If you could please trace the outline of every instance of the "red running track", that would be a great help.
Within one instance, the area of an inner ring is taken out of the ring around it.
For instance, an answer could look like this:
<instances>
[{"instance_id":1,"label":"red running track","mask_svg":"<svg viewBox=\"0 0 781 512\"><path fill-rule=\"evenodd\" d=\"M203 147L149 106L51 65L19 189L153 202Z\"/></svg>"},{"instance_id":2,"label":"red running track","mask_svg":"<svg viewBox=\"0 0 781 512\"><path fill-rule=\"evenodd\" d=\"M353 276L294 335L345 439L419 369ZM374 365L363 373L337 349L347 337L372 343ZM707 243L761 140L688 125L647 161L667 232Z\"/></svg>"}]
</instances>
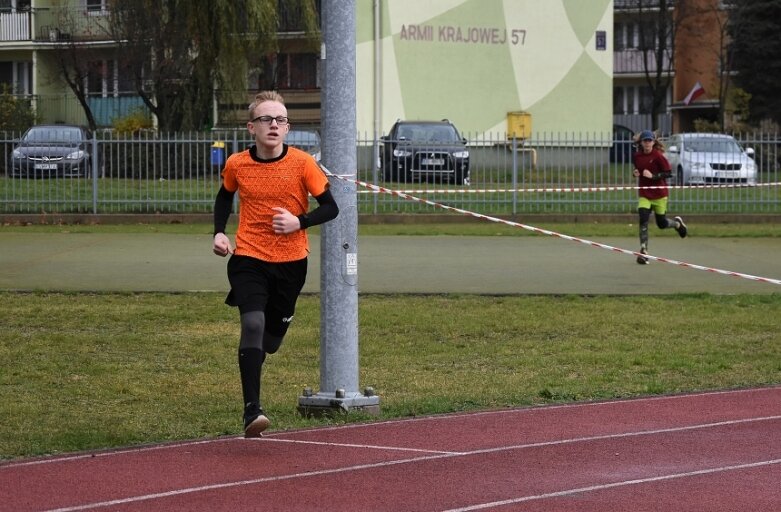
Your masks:
<instances>
[{"instance_id":1,"label":"red running track","mask_svg":"<svg viewBox=\"0 0 781 512\"><path fill-rule=\"evenodd\" d=\"M642 511L778 512L781 505L781 387L766 388L446 415L328 428L273 433L255 441L234 437L20 461L0 465L0 510L17 511L227 511L250 510L277 511L540 511Z\"/></svg>"}]
</instances>

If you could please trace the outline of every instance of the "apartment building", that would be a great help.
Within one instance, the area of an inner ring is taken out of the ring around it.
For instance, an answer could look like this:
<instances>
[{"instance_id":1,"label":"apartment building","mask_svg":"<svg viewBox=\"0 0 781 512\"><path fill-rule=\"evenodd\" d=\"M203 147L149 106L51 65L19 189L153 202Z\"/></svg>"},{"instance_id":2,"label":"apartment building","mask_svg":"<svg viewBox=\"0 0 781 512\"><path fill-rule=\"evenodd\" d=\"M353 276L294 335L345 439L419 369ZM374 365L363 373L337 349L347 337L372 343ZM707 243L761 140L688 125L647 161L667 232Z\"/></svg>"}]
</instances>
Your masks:
<instances>
[{"instance_id":1,"label":"apartment building","mask_svg":"<svg viewBox=\"0 0 781 512\"><path fill-rule=\"evenodd\" d=\"M112 117L119 116L141 105L140 99L133 92L118 66L113 46L107 39L107 0L73 0L69 2L56 2L52 0L0 0L0 84L5 84L19 98L29 102L37 111L42 122L86 124L83 111L60 71L67 47L79 45L90 48L89 72L84 86L88 92L87 101L99 125L109 126Z\"/></svg>"},{"instance_id":2,"label":"apartment building","mask_svg":"<svg viewBox=\"0 0 781 512\"><path fill-rule=\"evenodd\" d=\"M716 122L723 113L721 106L731 73L726 67L727 35L727 21L732 2L721 0L614 0L614 37L613 108L615 122L628 127L635 131L651 127L665 133L693 130L696 118ZM664 103L656 119L651 119L653 92L657 77L664 87ZM666 16L667 26L658 31L661 16ZM661 52L659 39L660 32L664 38Z\"/></svg>"},{"instance_id":3,"label":"apartment building","mask_svg":"<svg viewBox=\"0 0 781 512\"><path fill-rule=\"evenodd\" d=\"M643 36L658 17L660 0L613 0L612 35L607 29L607 51L612 53L612 122L625 125L635 130L651 126L665 132L691 129L696 118L716 119L720 112L720 96L729 73L720 62L719 55L723 50L726 17L731 4L722 0L668 0L666 13L673 22L666 36L667 51L660 62L645 59L656 44ZM89 69L85 82L87 102L99 126L110 126L112 120L144 106L121 69L115 46L107 36L108 0L0 0L0 83L9 86L15 95L30 102L40 114L42 122L86 123L83 109L61 76L60 63L64 51L72 45L91 47ZM291 120L298 125L320 125L320 54L302 41L296 20L282 16L279 35L280 52L272 58L260 59L247 78L247 104L258 89L275 88L287 97ZM213 115L216 127L243 126L246 105L220 101L220 91L216 91ZM652 95L647 76L655 76L658 70L664 84L664 106L656 120L650 119ZM358 45L370 43L372 15L358 17ZM487 120L477 130L501 127L495 120ZM400 37L392 35L382 44L400 46ZM692 101L686 101L687 96L700 88L705 91ZM474 56L466 55L460 66L474 65ZM407 38L416 37L425 43L426 33L408 33ZM359 77L359 87L369 87L365 73ZM370 2L359 0L359 8L367 12ZM391 113L404 110L392 105L382 108ZM431 70L431 63L409 69ZM381 0L378 4L389 10L389 2ZM462 45L473 53L477 45ZM682 15L681 5L687 5L687 16ZM470 2L445 2L450 6ZM453 55L446 55L448 62L454 62ZM280 0L280 7L284 12L285 0ZM555 30L559 25L553 24L546 30ZM553 2L544 0L547 10ZM424 23L411 28L425 28ZM548 109L545 114L557 116Z\"/></svg>"},{"instance_id":4,"label":"apartment building","mask_svg":"<svg viewBox=\"0 0 781 512\"><path fill-rule=\"evenodd\" d=\"M122 61L117 54L118 48L109 34L109 0L0 0L0 86L5 85L20 99L28 102L38 113L41 123L88 124L84 109L63 77L61 64L71 58L88 58L87 72L82 80L87 104L98 126L107 128L115 120L145 106L122 68ZM257 90L268 88L280 90L287 98L291 118L297 124L318 124L320 120L319 54L311 50L295 17L285 9L285 0L279 0L279 52L270 58L261 55L252 66L247 81L246 101L238 104L222 101L220 91L215 90L214 113L215 126L229 127L242 126L246 121L246 108Z\"/></svg>"}]
</instances>

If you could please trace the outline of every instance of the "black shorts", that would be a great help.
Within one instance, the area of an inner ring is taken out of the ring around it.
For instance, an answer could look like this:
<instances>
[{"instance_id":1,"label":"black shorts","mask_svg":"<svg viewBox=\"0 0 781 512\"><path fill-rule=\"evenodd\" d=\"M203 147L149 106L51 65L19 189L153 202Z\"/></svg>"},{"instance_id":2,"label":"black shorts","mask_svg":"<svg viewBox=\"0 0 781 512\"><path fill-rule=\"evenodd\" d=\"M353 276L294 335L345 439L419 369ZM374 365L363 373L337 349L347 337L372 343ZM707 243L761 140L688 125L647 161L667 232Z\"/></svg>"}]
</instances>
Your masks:
<instances>
[{"instance_id":1,"label":"black shorts","mask_svg":"<svg viewBox=\"0 0 781 512\"><path fill-rule=\"evenodd\" d=\"M281 263L272 263L246 256L234 255L228 260L227 271L231 289L225 301L226 304L239 308L240 313L252 311L263 311L265 315L265 329L273 335L281 336L285 334L294 314L296 302L305 282L307 271L307 259Z\"/></svg>"}]
</instances>

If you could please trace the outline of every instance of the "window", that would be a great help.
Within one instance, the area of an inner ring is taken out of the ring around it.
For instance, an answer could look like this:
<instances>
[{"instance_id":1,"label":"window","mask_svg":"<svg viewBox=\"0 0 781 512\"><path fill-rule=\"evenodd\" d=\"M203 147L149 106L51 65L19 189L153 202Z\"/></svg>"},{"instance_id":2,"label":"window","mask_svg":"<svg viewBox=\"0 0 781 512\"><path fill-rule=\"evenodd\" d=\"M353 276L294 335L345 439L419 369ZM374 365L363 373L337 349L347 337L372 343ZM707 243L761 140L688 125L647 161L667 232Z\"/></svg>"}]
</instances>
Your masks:
<instances>
[{"instance_id":1,"label":"window","mask_svg":"<svg viewBox=\"0 0 781 512\"><path fill-rule=\"evenodd\" d=\"M637 32L638 26L634 23L616 23L614 30L614 49L617 51L637 48Z\"/></svg>"},{"instance_id":2,"label":"window","mask_svg":"<svg viewBox=\"0 0 781 512\"><path fill-rule=\"evenodd\" d=\"M0 62L0 86L6 85L11 93L16 94L31 94L32 75L31 71L32 67L30 62L25 61L19 62L10 61Z\"/></svg>"},{"instance_id":3,"label":"window","mask_svg":"<svg viewBox=\"0 0 781 512\"><path fill-rule=\"evenodd\" d=\"M653 105L653 96L651 88L645 86L639 88L639 114L647 114L651 113Z\"/></svg>"},{"instance_id":4,"label":"window","mask_svg":"<svg viewBox=\"0 0 781 512\"><path fill-rule=\"evenodd\" d=\"M614 87L613 94L613 114L626 114L625 95L625 88L621 87Z\"/></svg>"},{"instance_id":5,"label":"window","mask_svg":"<svg viewBox=\"0 0 781 512\"><path fill-rule=\"evenodd\" d=\"M133 85L134 81L132 73L126 69L122 69L116 60L90 61L87 78L87 94L91 96L116 96L122 93L132 92L135 90Z\"/></svg>"},{"instance_id":6,"label":"window","mask_svg":"<svg viewBox=\"0 0 781 512\"><path fill-rule=\"evenodd\" d=\"M316 55L312 54L281 54L278 63L278 78L277 82L280 88L289 89L309 89L317 87L317 75L318 59Z\"/></svg>"},{"instance_id":7,"label":"window","mask_svg":"<svg viewBox=\"0 0 781 512\"><path fill-rule=\"evenodd\" d=\"M318 55L301 53L287 54L282 53L263 61L261 69L255 69L250 72L250 89L256 84L259 90L268 89L313 89L319 87L319 60Z\"/></svg>"},{"instance_id":8,"label":"window","mask_svg":"<svg viewBox=\"0 0 781 512\"><path fill-rule=\"evenodd\" d=\"M90 15L99 15L106 14L108 0L84 0L86 9Z\"/></svg>"},{"instance_id":9,"label":"window","mask_svg":"<svg viewBox=\"0 0 781 512\"><path fill-rule=\"evenodd\" d=\"M29 11L31 7L31 0L0 0L0 12L27 11Z\"/></svg>"},{"instance_id":10,"label":"window","mask_svg":"<svg viewBox=\"0 0 781 512\"><path fill-rule=\"evenodd\" d=\"M650 114L653 106L653 96L651 88L646 86L624 86L620 87L615 87L613 93L613 113L619 115ZM670 92L668 90L667 95L667 99L662 106L662 111L666 110Z\"/></svg>"},{"instance_id":11,"label":"window","mask_svg":"<svg viewBox=\"0 0 781 512\"><path fill-rule=\"evenodd\" d=\"M107 74L107 65L106 61L93 61L88 64L87 83L87 94L93 96L105 96L105 86Z\"/></svg>"},{"instance_id":12,"label":"window","mask_svg":"<svg viewBox=\"0 0 781 512\"><path fill-rule=\"evenodd\" d=\"M14 83L13 76L13 62L0 62L0 85L6 85L12 87Z\"/></svg>"},{"instance_id":13,"label":"window","mask_svg":"<svg viewBox=\"0 0 781 512\"><path fill-rule=\"evenodd\" d=\"M134 82L135 82L134 76L130 68L126 66L124 67L115 62L115 68L117 69L116 84L115 90L119 93L126 93L135 92Z\"/></svg>"}]
</instances>

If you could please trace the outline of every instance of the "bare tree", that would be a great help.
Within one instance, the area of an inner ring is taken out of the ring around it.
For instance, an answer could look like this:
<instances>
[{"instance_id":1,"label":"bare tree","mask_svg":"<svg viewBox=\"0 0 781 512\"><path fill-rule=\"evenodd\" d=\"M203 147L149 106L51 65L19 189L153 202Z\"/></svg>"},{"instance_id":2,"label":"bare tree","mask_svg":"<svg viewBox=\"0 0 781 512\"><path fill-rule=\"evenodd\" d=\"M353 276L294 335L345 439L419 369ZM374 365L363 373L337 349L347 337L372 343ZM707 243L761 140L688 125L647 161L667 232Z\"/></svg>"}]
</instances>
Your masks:
<instances>
[{"instance_id":1,"label":"bare tree","mask_svg":"<svg viewBox=\"0 0 781 512\"><path fill-rule=\"evenodd\" d=\"M692 13L691 2L684 0L622 0L621 5L628 14L627 18L633 22L638 31L638 42L637 51L640 51L645 82L651 92L652 99L651 110L652 119L657 122L659 114L666 112L667 102L667 94L673 77L676 35L678 28Z\"/></svg>"},{"instance_id":2,"label":"bare tree","mask_svg":"<svg viewBox=\"0 0 781 512\"><path fill-rule=\"evenodd\" d=\"M107 50L98 50L88 44L84 44L84 40L109 37L106 29L98 24L88 25L81 23L80 19L83 15L82 11L65 8L58 10L57 21L58 29L54 32L57 36L54 53L60 78L64 80L73 93L83 110L89 127L94 131L98 126L88 100L88 81L91 71L91 63L105 58ZM73 36L78 33L78 37Z\"/></svg>"}]
</instances>

